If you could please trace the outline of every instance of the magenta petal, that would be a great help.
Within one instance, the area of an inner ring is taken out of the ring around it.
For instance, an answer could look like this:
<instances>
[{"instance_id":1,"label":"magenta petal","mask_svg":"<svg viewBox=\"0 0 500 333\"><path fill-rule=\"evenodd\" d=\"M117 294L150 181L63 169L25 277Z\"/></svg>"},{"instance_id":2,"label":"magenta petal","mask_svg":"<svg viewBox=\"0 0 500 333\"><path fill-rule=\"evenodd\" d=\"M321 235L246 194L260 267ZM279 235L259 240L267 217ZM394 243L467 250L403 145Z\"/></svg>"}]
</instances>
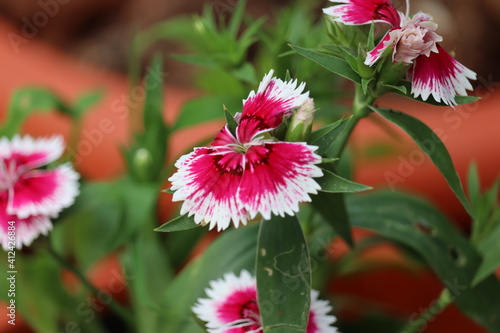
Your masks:
<instances>
[{"instance_id":1,"label":"magenta petal","mask_svg":"<svg viewBox=\"0 0 500 333\"><path fill-rule=\"evenodd\" d=\"M52 224L48 217L42 215L32 216L25 218L20 218L16 215L7 214L7 196L5 192L3 195L0 195L0 242L4 250L10 249L14 243L17 250L20 249L24 246L29 246L35 238L36 239L41 234L46 235L52 228ZM8 222L14 222L15 234L15 238L13 235L9 235L9 226L12 230L12 224Z\"/></svg>"},{"instance_id":2,"label":"magenta petal","mask_svg":"<svg viewBox=\"0 0 500 333\"><path fill-rule=\"evenodd\" d=\"M398 30L401 28L395 28L390 30L389 30L383 38L375 48L367 53L367 56L364 63L369 66L373 65L380 57L389 46L393 43L395 39L395 35L390 33L396 30Z\"/></svg>"},{"instance_id":3,"label":"magenta petal","mask_svg":"<svg viewBox=\"0 0 500 333\"><path fill-rule=\"evenodd\" d=\"M468 79L476 79L476 74L467 68L452 57L439 45L437 45L438 53L431 52L429 56L421 55L415 59L412 69L410 70L412 82L412 92L415 97L421 96L424 101L431 95L438 102L442 101L451 106L456 105L455 98L456 95L467 95L466 90L473 90Z\"/></svg>"},{"instance_id":4,"label":"magenta petal","mask_svg":"<svg viewBox=\"0 0 500 333\"><path fill-rule=\"evenodd\" d=\"M67 163L51 170L33 170L22 174L9 191L9 200L7 209L9 214L14 214L22 218L26 218L33 215L44 215L54 217L58 215L59 211L71 205L79 192L78 187L78 175Z\"/></svg>"},{"instance_id":5,"label":"magenta petal","mask_svg":"<svg viewBox=\"0 0 500 333\"><path fill-rule=\"evenodd\" d=\"M246 331L258 329L261 327L260 320L255 320L260 318L259 308L257 302L257 293L256 286L252 285L245 288L234 290L231 293L224 301L218 303L215 310L219 321L226 324L234 323L240 321L248 321L245 326L245 330L234 329L235 332ZM251 322L253 319L254 323Z\"/></svg>"},{"instance_id":6,"label":"magenta petal","mask_svg":"<svg viewBox=\"0 0 500 333\"><path fill-rule=\"evenodd\" d=\"M226 125L219 131L211 145L212 146L226 146L236 144L237 142L236 138L233 135L229 130L227 125Z\"/></svg>"},{"instance_id":7,"label":"magenta petal","mask_svg":"<svg viewBox=\"0 0 500 333\"><path fill-rule=\"evenodd\" d=\"M331 2L340 3L345 3L344 5L340 5L329 7L322 10L327 15L334 17L334 20L349 25L357 25L368 24L372 22L384 22L389 24L393 27L397 27L401 25L401 18L403 14L396 10L391 1L387 0L331 0Z\"/></svg>"},{"instance_id":8,"label":"magenta petal","mask_svg":"<svg viewBox=\"0 0 500 333\"><path fill-rule=\"evenodd\" d=\"M279 142L250 147L247 153L247 165L240 184L239 198L242 203L253 219L259 212L266 219L270 219L272 214L283 216L287 214L292 215L299 210L298 203L310 201L309 194L314 194L321 188L311 177L322 177L322 172L315 164L321 162L321 158L314 153L315 148L302 143Z\"/></svg>"},{"instance_id":9,"label":"magenta petal","mask_svg":"<svg viewBox=\"0 0 500 333\"><path fill-rule=\"evenodd\" d=\"M194 216L196 223L209 224L210 229L217 225L218 230L226 229L232 220L236 227L241 223L246 224L248 217L237 201L236 197L245 159L243 154L235 152L225 147L214 147L210 148L195 148L194 152L180 158L176 163L178 170L169 180L172 184L172 190L176 190L173 196L173 201L184 201L181 210L181 214L189 213Z\"/></svg>"},{"instance_id":10,"label":"magenta petal","mask_svg":"<svg viewBox=\"0 0 500 333\"><path fill-rule=\"evenodd\" d=\"M6 138L0 139L0 148L4 151L0 155L0 164L2 164L2 160L7 169L14 166L17 173L21 173L27 170L48 164L49 163L54 161L61 156L64 150L64 144L62 136L54 136L50 138L40 138L34 139L28 135L21 137L17 135L10 141Z\"/></svg>"},{"instance_id":11,"label":"magenta petal","mask_svg":"<svg viewBox=\"0 0 500 333\"><path fill-rule=\"evenodd\" d=\"M238 140L244 143L250 142L255 135L261 132L273 129L280 125L283 119L291 114L293 109L296 109L306 101L309 93L302 93L306 85L303 83L297 86L297 80L285 82L279 79L272 77L274 71L270 71L264 78L260 84L256 94L253 90L244 102L243 108L237 132Z\"/></svg>"}]
</instances>

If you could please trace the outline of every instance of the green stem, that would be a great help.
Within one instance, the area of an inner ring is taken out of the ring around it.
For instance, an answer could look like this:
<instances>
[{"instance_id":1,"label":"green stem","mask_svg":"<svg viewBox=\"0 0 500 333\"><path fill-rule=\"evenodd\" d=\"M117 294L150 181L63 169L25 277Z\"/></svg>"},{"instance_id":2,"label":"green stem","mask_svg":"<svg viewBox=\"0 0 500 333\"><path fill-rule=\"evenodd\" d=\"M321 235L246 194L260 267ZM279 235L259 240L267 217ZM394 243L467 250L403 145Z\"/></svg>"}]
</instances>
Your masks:
<instances>
[{"instance_id":1,"label":"green stem","mask_svg":"<svg viewBox=\"0 0 500 333\"><path fill-rule=\"evenodd\" d=\"M60 265L74 274L80 281L91 293L95 294L99 297L100 290L95 287L83 274L67 261L64 257L59 254L49 245L48 250L49 252ZM125 322L133 326L132 314L125 308L118 303L111 297L110 301L106 301L108 307Z\"/></svg>"},{"instance_id":2,"label":"green stem","mask_svg":"<svg viewBox=\"0 0 500 333\"><path fill-rule=\"evenodd\" d=\"M356 86L355 95L353 102L353 115L347 124L345 129L340 135L338 139L337 148L333 156L339 157L340 158L347 144L347 142L354 129L359 121L371 112L368 107L374 102L376 98L370 95L364 95L361 85L357 84Z\"/></svg>"},{"instance_id":3,"label":"green stem","mask_svg":"<svg viewBox=\"0 0 500 333\"><path fill-rule=\"evenodd\" d=\"M446 307L452 303L454 298L449 290L446 288L442 290L442 291L439 297L436 302L431 305L427 310L414 319L412 318L409 324L402 329L401 333L414 333L423 331L423 330L430 320L431 320L443 311Z\"/></svg>"},{"instance_id":4,"label":"green stem","mask_svg":"<svg viewBox=\"0 0 500 333\"><path fill-rule=\"evenodd\" d=\"M71 150L71 154L70 158L73 163L76 163L78 159L78 146L80 135L82 128L82 122L80 117L75 116L72 121L73 123L71 127L70 133L69 136L68 146Z\"/></svg>"}]
</instances>

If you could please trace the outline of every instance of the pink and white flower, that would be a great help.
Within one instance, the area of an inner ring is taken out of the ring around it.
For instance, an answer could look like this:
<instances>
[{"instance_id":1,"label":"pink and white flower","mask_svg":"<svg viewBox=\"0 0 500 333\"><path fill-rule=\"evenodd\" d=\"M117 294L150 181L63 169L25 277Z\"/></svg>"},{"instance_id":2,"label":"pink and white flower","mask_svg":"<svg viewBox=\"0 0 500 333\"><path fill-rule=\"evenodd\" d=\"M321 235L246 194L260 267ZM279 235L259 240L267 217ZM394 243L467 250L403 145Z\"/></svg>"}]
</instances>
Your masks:
<instances>
[{"instance_id":1,"label":"pink and white flower","mask_svg":"<svg viewBox=\"0 0 500 333\"><path fill-rule=\"evenodd\" d=\"M184 201L181 210L181 214L188 213L199 224L209 224L210 229L216 226L218 230L226 229L232 220L235 227L246 223L260 213L265 219L270 219L271 214L283 216L287 214L292 215L297 212L299 203L311 200L308 194L316 194L320 187L311 177L322 177L321 169L314 165L321 162L321 157L314 153L316 148L301 142L278 142L270 136L269 132L279 126L285 117L289 117L293 111L308 100L308 92L303 93L304 84L297 85L297 81L286 82L273 77L272 70L260 84L256 94L253 90L243 102L243 111L234 118L239 123L233 135L227 125L219 132L210 146L197 148L192 153L182 156L176 163L177 171L170 179L174 191L173 201Z\"/></svg>"},{"instance_id":2,"label":"pink and white flower","mask_svg":"<svg viewBox=\"0 0 500 333\"><path fill-rule=\"evenodd\" d=\"M204 289L208 298L199 298L196 303L192 308L193 312L203 321L205 321L208 332L213 333L242 333L247 332L258 333L263 331L257 298L257 290L256 279L248 271L243 270L238 277L233 273L226 273L223 278L209 282L210 288ZM333 333L338 332L336 327L331 326L337 319L333 316L328 314L332 309L327 300L318 300L319 292L311 289L311 303L309 315L309 320L306 333Z\"/></svg>"},{"instance_id":3,"label":"pink and white flower","mask_svg":"<svg viewBox=\"0 0 500 333\"><path fill-rule=\"evenodd\" d=\"M336 21L349 25L369 24L373 22L382 22L392 25L390 29L375 48L367 53L365 64L371 66L381 57L388 48L392 46L392 62L400 62L412 65L407 74L412 82L412 94L416 97L420 96L425 101L431 94L437 102L443 101L447 105L456 105L455 95L467 95L466 90L473 90L468 79L476 79L476 74L450 56L438 43L442 41L442 37L436 34L437 24L432 21L432 16L419 12L412 17L397 10L389 0L329 0L333 2L342 4L323 9L324 13L332 17ZM407 13L409 6L409 1L407 0Z\"/></svg>"},{"instance_id":4,"label":"pink and white flower","mask_svg":"<svg viewBox=\"0 0 500 333\"><path fill-rule=\"evenodd\" d=\"M57 217L61 210L71 205L78 194L78 175L69 164L64 164L52 169L42 170L37 168L49 164L61 156L64 150L63 137L57 136L45 139L34 139L29 136L16 136L11 140L4 138L0 138L0 241L4 249L8 249L9 241L8 227L10 222L15 222L15 242L16 248L20 248L24 245L28 246L36 238L41 234L46 235L52 228L51 218Z\"/></svg>"}]
</instances>

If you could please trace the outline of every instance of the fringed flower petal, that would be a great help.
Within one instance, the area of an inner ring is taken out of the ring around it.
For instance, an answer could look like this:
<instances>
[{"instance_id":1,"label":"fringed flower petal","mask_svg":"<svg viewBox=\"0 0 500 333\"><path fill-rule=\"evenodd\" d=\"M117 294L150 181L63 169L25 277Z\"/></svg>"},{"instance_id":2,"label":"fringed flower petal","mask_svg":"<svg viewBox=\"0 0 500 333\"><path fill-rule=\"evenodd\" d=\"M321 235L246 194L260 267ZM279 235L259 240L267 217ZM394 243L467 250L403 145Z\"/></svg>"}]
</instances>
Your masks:
<instances>
[{"instance_id":1,"label":"fringed flower petal","mask_svg":"<svg viewBox=\"0 0 500 333\"><path fill-rule=\"evenodd\" d=\"M336 317L328 314L332 311L332 307L327 300L318 300L319 292L315 290L311 290L311 302L310 309L309 320L306 332L309 333L337 333L338 329L332 325L337 321Z\"/></svg>"},{"instance_id":2,"label":"fringed flower petal","mask_svg":"<svg viewBox=\"0 0 500 333\"><path fill-rule=\"evenodd\" d=\"M321 169L313 164L321 163L321 157L313 153L316 148L302 143L280 142L272 142L262 145L251 146L246 154L247 165L243 174L239 188L238 197L243 206L253 219L259 213L266 219L271 219L271 214L283 216L286 214L293 215L299 210L299 203L311 201L309 194L316 194L320 187L312 177L322 177Z\"/></svg>"},{"instance_id":3,"label":"fringed flower petal","mask_svg":"<svg viewBox=\"0 0 500 333\"><path fill-rule=\"evenodd\" d=\"M396 35L393 32L400 29L401 28L396 28L392 29L388 32L386 34L375 48L367 53L367 56L365 60L364 64L368 66L372 66L382 55L389 46L390 48L391 44L393 44L396 39Z\"/></svg>"},{"instance_id":4,"label":"fringed flower petal","mask_svg":"<svg viewBox=\"0 0 500 333\"><path fill-rule=\"evenodd\" d=\"M77 179L78 181L79 176L68 163L51 170L30 170L21 175L9 190L9 199L7 209L8 214L14 214L23 219L30 216L43 215L52 217L56 217L62 209L70 206L79 192Z\"/></svg>"},{"instance_id":5,"label":"fringed flower petal","mask_svg":"<svg viewBox=\"0 0 500 333\"><path fill-rule=\"evenodd\" d=\"M384 22L389 24L393 27L399 26L401 22L401 17L404 15L394 8L390 0L330 0L331 2L344 4L330 7L323 9L324 14L331 16L337 21L349 25L356 25L369 24L373 22Z\"/></svg>"},{"instance_id":6,"label":"fringed flower petal","mask_svg":"<svg viewBox=\"0 0 500 333\"><path fill-rule=\"evenodd\" d=\"M473 90L469 80L476 80L476 73L470 70L452 57L441 47L437 45L437 53L431 52L429 56L422 55L416 58L410 71L410 75L412 83L412 92L415 97L421 97L424 101L431 95L438 102L442 101L446 104L452 106L456 105L455 98L456 95L467 95L466 90Z\"/></svg>"},{"instance_id":7,"label":"fringed flower petal","mask_svg":"<svg viewBox=\"0 0 500 333\"><path fill-rule=\"evenodd\" d=\"M279 126L285 117L290 116L293 110L297 108L305 102L309 96L309 92L302 93L305 87L304 83L298 85L297 80L285 82L272 76L274 71L272 69L264 78L260 84L257 93L252 90L247 99L243 101L243 107L237 132L237 137L240 142L249 142L258 134L275 128Z\"/></svg>"},{"instance_id":8,"label":"fringed flower petal","mask_svg":"<svg viewBox=\"0 0 500 333\"><path fill-rule=\"evenodd\" d=\"M255 305L257 298L256 281L247 270L243 270L238 277L233 273L226 273L223 278L209 282L210 288L204 289L208 298L198 298L197 303L192 308L193 312L202 320L206 322L208 332L213 333L228 333L239 332L238 328L245 332L244 328L251 329L255 329L255 326L261 327L259 312ZM252 310L256 311L252 316Z\"/></svg>"},{"instance_id":9,"label":"fringed flower petal","mask_svg":"<svg viewBox=\"0 0 500 333\"><path fill-rule=\"evenodd\" d=\"M52 224L49 218L43 215L30 216L26 218L21 218L16 215L7 214L7 195L3 195L0 195L0 242L4 250L6 251L14 245L16 249L20 249L24 246L28 246L40 235L47 235L52 228ZM12 228L9 230L9 225ZM8 222L15 222L11 224ZM9 235L9 231L12 233Z\"/></svg>"},{"instance_id":10,"label":"fringed flower petal","mask_svg":"<svg viewBox=\"0 0 500 333\"><path fill-rule=\"evenodd\" d=\"M3 167L7 169L14 168L17 173L21 173L27 170L48 164L54 161L60 157L64 151L64 142L62 136L55 136L48 138L37 138L35 139L27 135L23 136L16 135L10 140L4 137L0 139L0 146L3 150L0 157L3 161Z\"/></svg>"},{"instance_id":11,"label":"fringed flower petal","mask_svg":"<svg viewBox=\"0 0 500 333\"><path fill-rule=\"evenodd\" d=\"M219 231L227 228L232 220L236 227L241 223L245 225L249 217L236 198L245 160L243 154L235 152L228 148L223 147L195 148L194 152L184 156L174 165L179 169L169 180L172 184L172 190L176 190L173 196L173 201L184 201L181 208L181 214L189 213L189 216L194 215L195 222L199 224L209 224L209 229L216 227Z\"/></svg>"}]
</instances>

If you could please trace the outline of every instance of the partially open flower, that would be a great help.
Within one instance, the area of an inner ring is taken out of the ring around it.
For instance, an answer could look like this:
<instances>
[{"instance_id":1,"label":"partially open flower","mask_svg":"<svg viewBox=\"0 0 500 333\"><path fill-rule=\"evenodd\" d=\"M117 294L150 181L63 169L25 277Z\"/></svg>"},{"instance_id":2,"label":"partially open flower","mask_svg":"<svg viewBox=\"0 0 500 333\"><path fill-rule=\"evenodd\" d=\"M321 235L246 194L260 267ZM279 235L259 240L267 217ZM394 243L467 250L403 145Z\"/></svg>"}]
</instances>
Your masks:
<instances>
[{"instance_id":1,"label":"partially open flower","mask_svg":"<svg viewBox=\"0 0 500 333\"><path fill-rule=\"evenodd\" d=\"M285 117L289 117L295 109L302 105L308 98L308 93L302 93L305 84L298 85L296 81L286 82L272 77L273 70L261 81L257 94L252 91L244 102L242 113L234 117L238 125L233 134L227 125L222 129L209 147L195 148L192 153L182 156L174 165L179 169L170 179L174 192L173 201L184 201L180 213L194 215L195 223L208 224L210 229L216 226L218 230L226 229L232 220L235 228L260 214L266 219L270 219L272 214L283 216L287 214L292 215L298 211L300 202L311 201L309 194L314 194L321 188L312 178L322 176L321 169L314 165L321 162L321 157L315 154L316 147L310 146L302 142L284 142L273 139L268 133L280 125Z\"/></svg>"},{"instance_id":2,"label":"partially open flower","mask_svg":"<svg viewBox=\"0 0 500 333\"><path fill-rule=\"evenodd\" d=\"M41 234L47 234L52 228L51 218L57 217L61 210L71 205L78 194L78 175L69 164L64 164L53 169L43 170L37 168L48 164L60 157L64 150L62 137L56 136L46 139L34 139L29 136L16 136L11 140L4 138L0 138L0 241L4 249L8 248L9 240L15 242L16 248L20 248L24 245L28 245ZM14 222L15 232L14 240L8 238L9 222Z\"/></svg>"},{"instance_id":3,"label":"partially open flower","mask_svg":"<svg viewBox=\"0 0 500 333\"><path fill-rule=\"evenodd\" d=\"M243 270L238 277L233 273L226 273L222 279L211 281L210 286L205 291L208 298L200 298L191 310L202 320L206 322L208 332L213 333L242 333L249 332L258 333L263 331L257 298L257 287L255 278L247 271ZM311 292L311 303L309 315L309 319L306 333L334 333L338 330L331 325L336 321L335 317L327 314L333 309L328 302L323 300L318 299L319 293L313 289Z\"/></svg>"},{"instance_id":4,"label":"partially open flower","mask_svg":"<svg viewBox=\"0 0 500 333\"><path fill-rule=\"evenodd\" d=\"M333 17L335 21L351 25L368 24L372 22L385 22L392 27L386 34L375 48L367 53L365 64L371 66L379 60L388 48L392 46L392 58L393 62L412 65L408 72L409 78L412 82L412 92L415 97L421 96L424 101L431 95L438 102L442 101L449 105L456 105L455 95L467 95L466 90L472 90L472 86L467 79L476 79L476 74L451 57L438 43L442 41L442 37L436 34L437 24L432 21L432 16L422 13L417 13L412 18L397 10L389 0L330 0L342 4L323 9L324 13Z\"/></svg>"}]
</instances>

